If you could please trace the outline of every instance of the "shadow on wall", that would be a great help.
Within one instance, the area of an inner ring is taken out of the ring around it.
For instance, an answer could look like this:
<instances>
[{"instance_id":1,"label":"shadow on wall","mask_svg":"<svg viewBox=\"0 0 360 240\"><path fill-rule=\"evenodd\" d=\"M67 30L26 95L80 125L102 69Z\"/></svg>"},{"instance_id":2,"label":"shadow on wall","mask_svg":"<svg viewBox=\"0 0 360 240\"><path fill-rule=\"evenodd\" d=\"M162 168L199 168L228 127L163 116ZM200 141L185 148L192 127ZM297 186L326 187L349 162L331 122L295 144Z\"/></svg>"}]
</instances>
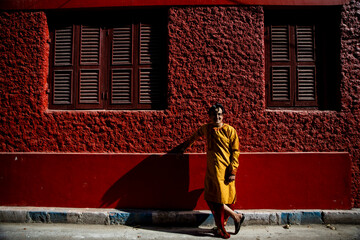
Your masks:
<instances>
[{"instance_id":1,"label":"shadow on wall","mask_svg":"<svg viewBox=\"0 0 360 240\"><path fill-rule=\"evenodd\" d=\"M172 154L177 151L174 148L170 153L163 155L152 155L143 160L139 164L124 175L112 185L102 198L102 202L101 207L115 206L116 209L140 209L185 210L191 210L195 208L198 200L204 189L197 189L189 192L189 157L181 154Z\"/></svg>"}]
</instances>

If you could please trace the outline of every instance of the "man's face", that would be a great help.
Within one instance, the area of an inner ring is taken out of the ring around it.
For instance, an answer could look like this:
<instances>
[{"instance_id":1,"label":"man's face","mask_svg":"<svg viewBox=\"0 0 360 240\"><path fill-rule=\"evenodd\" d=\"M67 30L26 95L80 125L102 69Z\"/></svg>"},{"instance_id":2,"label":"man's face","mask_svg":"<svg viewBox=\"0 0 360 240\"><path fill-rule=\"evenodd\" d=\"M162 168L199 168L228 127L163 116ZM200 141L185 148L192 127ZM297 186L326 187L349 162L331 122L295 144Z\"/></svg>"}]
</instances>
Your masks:
<instances>
[{"instance_id":1,"label":"man's face","mask_svg":"<svg viewBox=\"0 0 360 240\"><path fill-rule=\"evenodd\" d=\"M222 124L223 122L223 112L221 108L216 108L214 112L211 112L211 114L209 116L210 119L213 124L218 125Z\"/></svg>"}]
</instances>

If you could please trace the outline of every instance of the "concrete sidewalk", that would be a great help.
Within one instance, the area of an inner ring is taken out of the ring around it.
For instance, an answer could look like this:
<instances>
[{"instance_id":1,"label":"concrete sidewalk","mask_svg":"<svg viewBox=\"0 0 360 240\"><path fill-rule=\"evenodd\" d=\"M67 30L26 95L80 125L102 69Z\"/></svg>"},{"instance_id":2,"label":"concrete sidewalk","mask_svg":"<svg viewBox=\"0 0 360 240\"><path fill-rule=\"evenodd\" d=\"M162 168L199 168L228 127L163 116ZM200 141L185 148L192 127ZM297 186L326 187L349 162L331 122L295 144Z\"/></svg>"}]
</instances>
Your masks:
<instances>
[{"instance_id":1,"label":"concrete sidewalk","mask_svg":"<svg viewBox=\"0 0 360 240\"><path fill-rule=\"evenodd\" d=\"M169 240L173 239L192 240L215 240L213 232L210 227L165 227L143 226L103 225L56 224L25 223L0 223L0 240L4 239L21 240L25 239L48 240L77 240L81 239L94 240L117 240L121 239L146 240ZM294 225L287 229L282 226L274 225L261 226L257 225L242 227L240 231L237 235L232 235L234 228L233 226L227 226L227 230L231 235L230 239L239 240L305 240L356 240L360 239L360 225L332 225L332 229L325 225L317 224L311 225Z\"/></svg>"},{"instance_id":2,"label":"concrete sidewalk","mask_svg":"<svg viewBox=\"0 0 360 240\"><path fill-rule=\"evenodd\" d=\"M210 211L169 211L147 210L128 210L106 209L80 208L60 208L26 207L12 207L0 206L0 222L9 223L57 223L80 224L120 225L141 226L160 226L183 227L215 226L214 219ZM278 225L289 224L293 225L316 224L360 224L360 208L349 210L236 210L245 214L245 220L244 225ZM234 222L230 219L228 224L232 226Z\"/></svg>"}]
</instances>

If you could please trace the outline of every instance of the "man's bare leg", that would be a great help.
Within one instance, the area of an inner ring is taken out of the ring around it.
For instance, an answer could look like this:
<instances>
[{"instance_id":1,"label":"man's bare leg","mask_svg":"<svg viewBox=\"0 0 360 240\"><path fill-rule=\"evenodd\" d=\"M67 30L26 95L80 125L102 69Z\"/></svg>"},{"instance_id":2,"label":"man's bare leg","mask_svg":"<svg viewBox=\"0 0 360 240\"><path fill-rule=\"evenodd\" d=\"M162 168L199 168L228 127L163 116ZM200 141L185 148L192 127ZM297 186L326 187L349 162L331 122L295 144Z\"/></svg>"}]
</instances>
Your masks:
<instances>
[{"instance_id":1,"label":"man's bare leg","mask_svg":"<svg viewBox=\"0 0 360 240\"><path fill-rule=\"evenodd\" d=\"M246 217L242 214L238 214L234 211L228 206L225 203L224 205L224 212L230 216L234 219L235 226L235 230L234 234L237 234L239 232L241 225L243 222L245 218Z\"/></svg>"},{"instance_id":2,"label":"man's bare leg","mask_svg":"<svg viewBox=\"0 0 360 240\"><path fill-rule=\"evenodd\" d=\"M242 218L242 214L238 214L225 204L224 205L224 211L234 219L234 221L239 222L240 222L241 218Z\"/></svg>"}]
</instances>

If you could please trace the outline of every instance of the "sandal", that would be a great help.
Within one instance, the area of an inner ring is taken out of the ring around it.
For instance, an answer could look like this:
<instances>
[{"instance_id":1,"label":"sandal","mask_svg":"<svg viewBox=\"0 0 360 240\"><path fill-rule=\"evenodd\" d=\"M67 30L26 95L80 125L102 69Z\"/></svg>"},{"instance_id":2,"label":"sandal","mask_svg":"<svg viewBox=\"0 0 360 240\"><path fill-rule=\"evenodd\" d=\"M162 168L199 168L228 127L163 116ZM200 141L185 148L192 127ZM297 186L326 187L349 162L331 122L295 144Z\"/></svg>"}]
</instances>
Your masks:
<instances>
[{"instance_id":1,"label":"sandal","mask_svg":"<svg viewBox=\"0 0 360 240\"><path fill-rule=\"evenodd\" d=\"M237 222L239 223L235 222L235 234L234 232L235 236L240 230L241 226L245 219L245 215L243 213L242 216L239 222Z\"/></svg>"}]
</instances>

